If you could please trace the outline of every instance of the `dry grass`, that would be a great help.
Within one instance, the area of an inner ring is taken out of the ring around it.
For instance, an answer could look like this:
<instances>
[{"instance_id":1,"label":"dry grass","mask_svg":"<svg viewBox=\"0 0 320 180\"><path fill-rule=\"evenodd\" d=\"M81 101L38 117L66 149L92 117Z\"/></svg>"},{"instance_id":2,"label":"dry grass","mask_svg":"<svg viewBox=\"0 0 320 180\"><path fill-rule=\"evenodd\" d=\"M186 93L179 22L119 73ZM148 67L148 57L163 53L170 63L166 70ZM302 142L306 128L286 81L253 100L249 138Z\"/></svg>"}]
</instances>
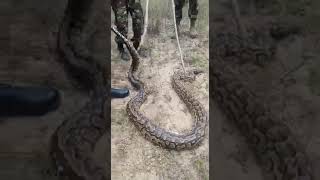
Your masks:
<instances>
[{"instance_id":1,"label":"dry grass","mask_svg":"<svg viewBox=\"0 0 320 180\"><path fill-rule=\"evenodd\" d=\"M158 34L163 29L172 28L173 30L173 13L171 1L149 1L149 13L148 32L151 34ZM197 29L199 32L206 33L208 32L209 24L209 0L199 0L198 3L198 7L199 11L197 23ZM188 13L188 9L189 5L187 2L183 10L183 18L182 23L189 23ZM145 13L145 8L146 0L141 0L142 5Z\"/></svg>"}]
</instances>

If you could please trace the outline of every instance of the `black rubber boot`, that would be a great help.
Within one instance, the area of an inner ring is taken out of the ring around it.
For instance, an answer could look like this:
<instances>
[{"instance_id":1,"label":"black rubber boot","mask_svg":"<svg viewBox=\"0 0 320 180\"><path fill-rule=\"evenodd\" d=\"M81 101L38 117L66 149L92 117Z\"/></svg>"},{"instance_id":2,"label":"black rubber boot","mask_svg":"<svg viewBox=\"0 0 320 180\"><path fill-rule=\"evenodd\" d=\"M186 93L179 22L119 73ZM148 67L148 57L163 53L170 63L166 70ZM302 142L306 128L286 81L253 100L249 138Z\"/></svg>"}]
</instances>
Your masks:
<instances>
[{"instance_id":1,"label":"black rubber boot","mask_svg":"<svg viewBox=\"0 0 320 180\"><path fill-rule=\"evenodd\" d=\"M111 88L111 97L114 98L123 98L129 96L129 90L125 88L121 89Z\"/></svg>"},{"instance_id":2,"label":"black rubber boot","mask_svg":"<svg viewBox=\"0 0 320 180\"><path fill-rule=\"evenodd\" d=\"M177 22L176 27L177 25L177 29L178 35L180 37L181 34L180 29L180 22ZM173 32L171 36L171 39L176 39L176 33L174 28L173 31Z\"/></svg>"},{"instance_id":3,"label":"black rubber boot","mask_svg":"<svg viewBox=\"0 0 320 180\"><path fill-rule=\"evenodd\" d=\"M147 49L142 46L141 46L139 50L138 49L138 54L142 57L146 58L147 56ZM136 38L132 38L131 40L135 49L137 50L141 42L141 39Z\"/></svg>"},{"instance_id":4,"label":"black rubber boot","mask_svg":"<svg viewBox=\"0 0 320 180\"><path fill-rule=\"evenodd\" d=\"M137 50L138 46L139 48L140 41L134 38L132 38L131 41L133 43L133 47Z\"/></svg>"},{"instance_id":5,"label":"black rubber boot","mask_svg":"<svg viewBox=\"0 0 320 180\"><path fill-rule=\"evenodd\" d=\"M34 86L23 87L1 84L0 87L0 116L40 116L57 109L60 104L60 97L59 92L55 89L47 87L32 87Z\"/></svg>"},{"instance_id":6,"label":"black rubber boot","mask_svg":"<svg viewBox=\"0 0 320 180\"><path fill-rule=\"evenodd\" d=\"M118 48L120 55L121 59L126 60L124 61L129 61L130 59L130 57L127 51L124 49L123 44L118 44Z\"/></svg>"},{"instance_id":7,"label":"black rubber boot","mask_svg":"<svg viewBox=\"0 0 320 180\"><path fill-rule=\"evenodd\" d=\"M190 37L192 38L196 38L198 34L195 27L196 19L191 19L190 22Z\"/></svg>"}]
</instances>

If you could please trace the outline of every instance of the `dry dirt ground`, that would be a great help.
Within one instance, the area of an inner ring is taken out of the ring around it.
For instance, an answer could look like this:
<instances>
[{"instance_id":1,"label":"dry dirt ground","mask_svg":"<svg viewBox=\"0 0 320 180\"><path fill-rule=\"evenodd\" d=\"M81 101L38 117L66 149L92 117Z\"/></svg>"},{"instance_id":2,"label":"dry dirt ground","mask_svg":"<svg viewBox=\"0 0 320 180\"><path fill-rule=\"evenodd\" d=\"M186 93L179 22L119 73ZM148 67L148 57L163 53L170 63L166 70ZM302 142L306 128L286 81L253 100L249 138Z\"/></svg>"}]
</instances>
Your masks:
<instances>
[{"instance_id":1,"label":"dry dirt ground","mask_svg":"<svg viewBox=\"0 0 320 180\"><path fill-rule=\"evenodd\" d=\"M287 124L302 144L311 160L314 170L314 179L320 179L320 146L319 142L320 136L320 114L319 110L320 100L320 70L319 58L320 42L319 26L315 21L317 16L313 14L313 19L308 16L304 17L304 22L308 25L303 27L307 33L290 37L277 44L277 50L275 59L267 62L265 67L261 68L250 64L244 65L240 68L250 89L256 92L273 113ZM213 144L214 149L210 149L212 156L212 163L213 173L210 178L221 180L237 179L240 180L263 180L264 176L259 165L256 162L251 151L248 147L245 140L234 125L220 111L215 104L209 109L214 115L210 122L213 128L209 130L212 135L209 142ZM218 18L231 13L227 8L220 7L218 2L213 10L215 13L215 18L212 17L211 23L224 23ZM284 81L280 81L280 77L285 77ZM301 65L302 61L305 64Z\"/></svg>"},{"instance_id":2,"label":"dry dirt ground","mask_svg":"<svg viewBox=\"0 0 320 180\"><path fill-rule=\"evenodd\" d=\"M138 180L193 180L197 179L201 180L205 180L209 179L208 171L209 159L208 130L202 145L197 148L192 150L179 152L166 150L160 147L154 145L143 137L138 130L128 118L125 109L127 103L136 93L127 78L127 74L130 63L120 59L115 42L112 41L112 87L129 87L131 95L123 99L112 99L112 143L111 156L112 164L111 171L113 180L123 180L127 179ZM171 39L170 36L174 31L171 20L163 20L161 28L158 29L160 33L149 32L145 41L144 46L149 49L148 53L148 57L142 59L139 77L150 87L157 91L150 95L147 100L143 105L141 109L146 116L153 120L154 123L172 132L181 133L187 132L191 129L193 121L186 107L172 88L170 82L170 78L174 71L181 68L177 43L175 39ZM208 112L209 104L209 99L208 62L209 57L208 48L208 29L201 33L197 39L191 39L187 34L189 25L187 17L182 22L182 35L180 38L181 47L184 54L184 59L187 67L197 67L203 69L204 73L198 77L194 85L194 90L195 94ZM114 36L112 33L112 40Z\"/></svg>"},{"instance_id":3,"label":"dry dirt ground","mask_svg":"<svg viewBox=\"0 0 320 180\"><path fill-rule=\"evenodd\" d=\"M55 180L58 178L51 174L51 162L48 157L49 141L53 132L63 121L81 108L88 99L87 95L79 91L71 85L72 83L67 77L61 64L57 62L55 52L55 37L59 23L64 12L66 1L44 1L40 0L22 1L0 1L0 57L1 61L0 66L0 81L4 83L24 84L33 85L49 85L55 87L60 91L62 98L62 103L58 110L39 117L17 118L0 118L0 179L24 180ZM101 139L97 148L97 158L100 162L105 160L107 155L105 153L106 146L105 139Z\"/></svg>"}]
</instances>

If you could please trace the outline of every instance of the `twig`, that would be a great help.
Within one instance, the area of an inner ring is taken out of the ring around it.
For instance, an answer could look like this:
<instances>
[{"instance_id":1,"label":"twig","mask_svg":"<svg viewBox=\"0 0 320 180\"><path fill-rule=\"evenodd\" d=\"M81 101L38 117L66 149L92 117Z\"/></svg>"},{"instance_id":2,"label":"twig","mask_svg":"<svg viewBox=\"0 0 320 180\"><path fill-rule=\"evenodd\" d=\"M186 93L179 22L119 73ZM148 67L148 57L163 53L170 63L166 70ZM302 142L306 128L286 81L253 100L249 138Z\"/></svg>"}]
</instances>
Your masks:
<instances>
[{"instance_id":1,"label":"twig","mask_svg":"<svg viewBox=\"0 0 320 180\"><path fill-rule=\"evenodd\" d=\"M180 46L178 33L177 28L176 22L175 9L175 5L174 0L170 1L172 2L172 6L174 19L175 35L176 35L177 42L180 55L180 58L182 66L184 73L186 73L184 63L182 51Z\"/></svg>"},{"instance_id":2,"label":"twig","mask_svg":"<svg viewBox=\"0 0 320 180\"><path fill-rule=\"evenodd\" d=\"M139 50L143 43L147 32L148 24L148 14L149 0L146 0L146 7L145 9L146 13L144 19L145 17L144 22L144 29L143 34L142 34L140 43L137 49L139 52Z\"/></svg>"}]
</instances>

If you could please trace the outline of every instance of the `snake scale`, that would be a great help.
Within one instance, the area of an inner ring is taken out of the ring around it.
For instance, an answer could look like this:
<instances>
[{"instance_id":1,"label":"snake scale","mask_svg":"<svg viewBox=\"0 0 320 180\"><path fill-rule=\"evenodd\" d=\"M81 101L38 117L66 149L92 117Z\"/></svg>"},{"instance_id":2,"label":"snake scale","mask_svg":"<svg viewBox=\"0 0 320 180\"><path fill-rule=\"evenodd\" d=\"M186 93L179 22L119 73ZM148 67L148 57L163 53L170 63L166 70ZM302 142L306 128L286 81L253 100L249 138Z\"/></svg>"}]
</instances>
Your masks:
<instances>
[{"instance_id":1,"label":"snake scale","mask_svg":"<svg viewBox=\"0 0 320 180\"><path fill-rule=\"evenodd\" d=\"M77 112L73 114L62 123L54 132L51 139L50 155L52 159L55 170L60 178L71 180L107 180L110 175L106 167L102 167L97 164L92 156L94 152L96 144L103 135L108 134L107 132L110 128L106 114L109 114L108 110L109 100L109 82L106 76L106 66L99 64L98 58L93 56L84 45L86 41L82 41L83 30L90 18L90 15L95 9L93 5L95 2L102 3L106 3L101 1L83 0L69 0L63 20L59 29L57 48L59 55L59 59L64 64L67 71L82 87L89 91L93 92L88 103ZM106 166L108 166L108 159L106 159Z\"/></svg>"},{"instance_id":2,"label":"snake scale","mask_svg":"<svg viewBox=\"0 0 320 180\"><path fill-rule=\"evenodd\" d=\"M229 48L217 39L230 34L222 33L217 33L212 39L212 45L210 51L212 60L210 63L210 76L211 84L214 90L210 94L210 95L226 115L228 119L232 120L246 138L249 144L266 173L266 179L275 180L310 180L314 179L313 174L312 165L304 150L288 126L284 123L272 115L267 106L263 105L256 94L248 88L241 77L241 75L237 69L231 67L229 63L224 59L223 48Z\"/></svg>"},{"instance_id":3,"label":"snake scale","mask_svg":"<svg viewBox=\"0 0 320 180\"><path fill-rule=\"evenodd\" d=\"M132 98L128 103L126 109L129 117L145 138L155 144L167 149L181 150L193 148L200 144L203 139L205 135L205 129L208 123L207 114L203 106L202 105L187 88L185 84L190 83L195 80L195 75L200 72L196 70L187 71L185 75L184 73L179 71L174 73L172 77L171 82L173 88L186 105L193 116L196 122L193 127L190 133L181 135L170 132L153 124L150 119L149 119L139 111L140 108L147 98L148 93L146 91L143 83L133 75L138 70L140 58L137 52L125 37L120 34L113 26L112 29L114 33L115 33L123 39L132 57L132 63L128 75L128 77L131 83L138 91L137 95Z\"/></svg>"}]
</instances>

